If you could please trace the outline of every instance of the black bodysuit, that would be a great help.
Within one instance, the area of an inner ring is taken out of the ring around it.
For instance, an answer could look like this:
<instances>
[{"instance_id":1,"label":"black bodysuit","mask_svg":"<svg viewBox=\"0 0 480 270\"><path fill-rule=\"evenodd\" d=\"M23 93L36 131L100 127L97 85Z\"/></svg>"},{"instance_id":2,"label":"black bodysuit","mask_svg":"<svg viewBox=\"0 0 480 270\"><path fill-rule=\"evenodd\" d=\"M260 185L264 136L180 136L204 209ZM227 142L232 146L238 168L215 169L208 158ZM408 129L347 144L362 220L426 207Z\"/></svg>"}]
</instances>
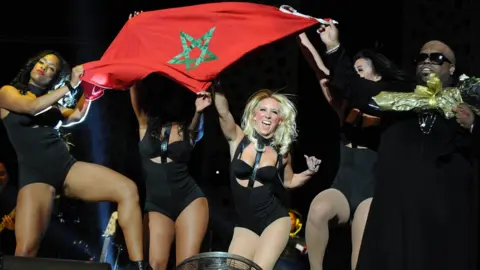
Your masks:
<instances>
[{"instance_id":1,"label":"black bodysuit","mask_svg":"<svg viewBox=\"0 0 480 270\"><path fill-rule=\"evenodd\" d=\"M266 227L276 220L280 218L289 216L286 204L286 190L283 185L283 174L284 168L281 154L277 158L276 166L266 166L255 169L259 162L258 153L253 167L241 160L241 156L244 150L250 143L246 135L238 146L231 164L231 186L236 212L236 227L240 227L248 229L260 236ZM242 186L236 179L244 180L249 179L248 187ZM261 182L264 186L254 187L255 180Z\"/></svg>"},{"instance_id":2,"label":"black bodysuit","mask_svg":"<svg viewBox=\"0 0 480 270\"><path fill-rule=\"evenodd\" d=\"M43 183L53 186L57 191L62 188L68 172L76 161L70 153L65 143L61 138L56 126L64 119L59 108L54 106L48 110L36 116L16 113L11 111L3 120L6 129L10 140L17 154L19 179L19 188L34 183ZM44 94L43 90L39 89L32 85L28 86L29 91L38 96Z\"/></svg>"},{"instance_id":3,"label":"black bodysuit","mask_svg":"<svg viewBox=\"0 0 480 270\"><path fill-rule=\"evenodd\" d=\"M184 140L169 143L170 134L172 125L167 123L163 135L163 140L159 140L158 132L153 131L149 124L145 135L139 144L139 149L142 160L143 174L146 186L146 191L145 212L158 212L166 216L175 221L183 210L192 202L198 198L205 197L203 193L189 173L188 164L193 147L188 136L188 132L183 132ZM161 157L162 163L157 163L151 160L151 158ZM172 162L167 163L167 158L171 158Z\"/></svg>"}]
</instances>

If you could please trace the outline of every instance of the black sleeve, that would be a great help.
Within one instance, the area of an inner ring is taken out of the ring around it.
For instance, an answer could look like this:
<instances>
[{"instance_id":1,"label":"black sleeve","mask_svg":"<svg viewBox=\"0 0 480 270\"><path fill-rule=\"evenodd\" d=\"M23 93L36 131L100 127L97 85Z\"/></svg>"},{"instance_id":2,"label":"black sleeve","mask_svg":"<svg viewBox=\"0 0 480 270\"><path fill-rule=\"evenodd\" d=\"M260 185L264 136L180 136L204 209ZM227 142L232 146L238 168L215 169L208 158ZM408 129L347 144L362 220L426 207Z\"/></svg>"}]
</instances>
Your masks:
<instances>
[{"instance_id":1,"label":"black sleeve","mask_svg":"<svg viewBox=\"0 0 480 270\"><path fill-rule=\"evenodd\" d=\"M472 148L474 156L479 157L480 157L480 117L476 115L475 114L475 119L473 125L472 134L473 146Z\"/></svg>"}]
</instances>

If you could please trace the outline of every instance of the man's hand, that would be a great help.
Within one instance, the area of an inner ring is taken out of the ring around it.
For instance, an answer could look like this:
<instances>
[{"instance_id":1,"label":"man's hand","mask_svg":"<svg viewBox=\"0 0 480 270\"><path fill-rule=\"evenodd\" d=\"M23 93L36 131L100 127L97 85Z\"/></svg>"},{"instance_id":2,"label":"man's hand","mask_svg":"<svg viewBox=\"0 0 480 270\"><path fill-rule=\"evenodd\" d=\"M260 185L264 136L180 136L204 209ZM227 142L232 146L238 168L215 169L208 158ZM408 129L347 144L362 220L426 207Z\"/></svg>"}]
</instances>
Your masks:
<instances>
[{"instance_id":1,"label":"man's hand","mask_svg":"<svg viewBox=\"0 0 480 270\"><path fill-rule=\"evenodd\" d=\"M473 112L467 105L463 103L453 108L452 110L455 114L456 118L456 121L464 128L471 130L473 124L475 119L475 116Z\"/></svg>"}]
</instances>

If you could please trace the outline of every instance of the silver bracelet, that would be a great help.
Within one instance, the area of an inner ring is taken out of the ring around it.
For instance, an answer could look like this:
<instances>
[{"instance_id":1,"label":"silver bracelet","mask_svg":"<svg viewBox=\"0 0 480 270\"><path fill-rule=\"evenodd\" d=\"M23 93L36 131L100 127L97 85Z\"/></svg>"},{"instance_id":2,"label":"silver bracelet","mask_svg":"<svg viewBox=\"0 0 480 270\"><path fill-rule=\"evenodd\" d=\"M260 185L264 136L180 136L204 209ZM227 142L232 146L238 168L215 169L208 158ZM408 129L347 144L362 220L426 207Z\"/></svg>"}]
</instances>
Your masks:
<instances>
[{"instance_id":1,"label":"silver bracelet","mask_svg":"<svg viewBox=\"0 0 480 270\"><path fill-rule=\"evenodd\" d=\"M338 45L333 48L326 51L326 54L331 54L335 52L339 49L340 45L339 43Z\"/></svg>"}]
</instances>

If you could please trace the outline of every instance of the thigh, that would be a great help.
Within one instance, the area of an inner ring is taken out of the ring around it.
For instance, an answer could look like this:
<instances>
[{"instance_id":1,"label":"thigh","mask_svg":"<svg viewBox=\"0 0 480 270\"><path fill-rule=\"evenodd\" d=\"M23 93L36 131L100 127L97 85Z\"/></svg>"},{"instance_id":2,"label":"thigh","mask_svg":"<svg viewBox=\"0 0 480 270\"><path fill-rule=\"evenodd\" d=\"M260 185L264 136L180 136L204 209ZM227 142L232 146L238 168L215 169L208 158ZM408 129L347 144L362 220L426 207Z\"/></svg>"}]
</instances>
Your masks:
<instances>
[{"instance_id":1,"label":"thigh","mask_svg":"<svg viewBox=\"0 0 480 270\"><path fill-rule=\"evenodd\" d=\"M150 261L159 261L167 263L169 258L171 246L173 242L175 235L175 225L173 221L169 218L161 213L155 212L148 212L149 236L149 257Z\"/></svg>"},{"instance_id":2,"label":"thigh","mask_svg":"<svg viewBox=\"0 0 480 270\"><path fill-rule=\"evenodd\" d=\"M372 200L372 198L368 198L361 202L357 208L354 215L352 223L352 245L355 246L359 246L361 242L366 223L368 216L370 207Z\"/></svg>"},{"instance_id":3,"label":"thigh","mask_svg":"<svg viewBox=\"0 0 480 270\"><path fill-rule=\"evenodd\" d=\"M315 221L317 219L325 219L330 220L334 218L337 218L338 223L346 223L350 218L350 208L349 203L347 199L343 193L336 189L331 188L326 190L325 190L318 194L311 203L308 215L308 219L311 221Z\"/></svg>"},{"instance_id":4,"label":"thigh","mask_svg":"<svg viewBox=\"0 0 480 270\"><path fill-rule=\"evenodd\" d=\"M261 236L255 252L254 261L256 263L264 270L271 270L284 250L288 242L291 225L291 221L290 217L284 217L279 219L278 219L269 225L264 231Z\"/></svg>"},{"instance_id":5,"label":"thigh","mask_svg":"<svg viewBox=\"0 0 480 270\"><path fill-rule=\"evenodd\" d=\"M187 206L180 214L175 223L176 253L176 263L177 265L188 258L199 253L207 229L209 218L209 211L207 199L203 197L196 199Z\"/></svg>"},{"instance_id":6,"label":"thigh","mask_svg":"<svg viewBox=\"0 0 480 270\"><path fill-rule=\"evenodd\" d=\"M235 227L233 237L229 247L228 252L229 253L241 256L247 259L252 260L254 259L255 252L260 238L257 234L250 230L245 228L239 227Z\"/></svg>"},{"instance_id":7,"label":"thigh","mask_svg":"<svg viewBox=\"0 0 480 270\"><path fill-rule=\"evenodd\" d=\"M69 171L64 186L64 192L66 196L76 198L87 201L97 202L102 201L118 201L120 197L133 196L138 196L136 184L128 178L106 167L96 164L81 162L76 162Z\"/></svg>"},{"instance_id":8,"label":"thigh","mask_svg":"<svg viewBox=\"0 0 480 270\"><path fill-rule=\"evenodd\" d=\"M15 233L18 245L38 245L50 221L53 202L55 195L55 190L52 186L42 183L32 183L21 188L18 194L15 216Z\"/></svg>"}]
</instances>

